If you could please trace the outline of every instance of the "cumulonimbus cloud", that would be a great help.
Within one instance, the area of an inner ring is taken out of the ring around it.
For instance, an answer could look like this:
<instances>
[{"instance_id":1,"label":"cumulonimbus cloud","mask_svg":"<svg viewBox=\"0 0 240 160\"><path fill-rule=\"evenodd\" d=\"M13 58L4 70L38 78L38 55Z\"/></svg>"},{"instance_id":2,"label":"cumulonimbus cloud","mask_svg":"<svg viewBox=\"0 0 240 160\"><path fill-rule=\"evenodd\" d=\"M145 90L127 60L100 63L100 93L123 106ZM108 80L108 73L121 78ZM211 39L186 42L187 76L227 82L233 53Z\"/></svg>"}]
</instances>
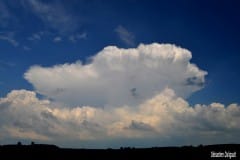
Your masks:
<instances>
[{"instance_id":1,"label":"cumulonimbus cloud","mask_svg":"<svg viewBox=\"0 0 240 160\"><path fill-rule=\"evenodd\" d=\"M170 44L161 44L156 43L148 45L141 44L137 48L123 49L112 46L107 47L92 57L92 61L88 64L83 64L79 61L75 63L69 64L57 65L50 67L33 66L26 72L24 77L33 85L37 92L57 101L63 102L71 106L82 105L99 106L103 107L107 105L116 106L138 104L150 98L159 93L166 87L172 88L178 96L186 97L203 87L205 80L204 78L207 72L201 70L195 65L189 62L192 56L190 51Z\"/></svg>"},{"instance_id":2,"label":"cumulonimbus cloud","mask_svg":"<svg viewBox=\"0 0 240 160\"><path fill-rule=\"evenodd\" d=\"M105 48L93 57L90 63L86 64L79 62L48 67L34 66L27 71L24 76L34 87L36 91L18 90L13 90L5 97L0 99L0 139L7 139L11 138L20 139L28 139L59 144L65 144L72 141L75 143L79 142L78 147L88 142L88 147L93 147L97 145L96 143L107 143L107 141L112 140L111 144L127 145L132 140L137 139L136 146L141 146L141 143L154 142L155 145L161 145L155 142L160 142L165 141L164 145L175 144L201 144L239 142L240 124L240 106L234 103L227 106L219 103L213 103L209 105L205 105L197 104L192 106L184 99L189 95L200 89L204 86L206 72L201 70L195 65L189 62L192 56L188 50L169 44L159 44L155 43L148 45L141 44L137 48L127 49L122 49L112 46ZM37 93L44 95L45 99L38 99Z\"/></svg>"}]
</instances>

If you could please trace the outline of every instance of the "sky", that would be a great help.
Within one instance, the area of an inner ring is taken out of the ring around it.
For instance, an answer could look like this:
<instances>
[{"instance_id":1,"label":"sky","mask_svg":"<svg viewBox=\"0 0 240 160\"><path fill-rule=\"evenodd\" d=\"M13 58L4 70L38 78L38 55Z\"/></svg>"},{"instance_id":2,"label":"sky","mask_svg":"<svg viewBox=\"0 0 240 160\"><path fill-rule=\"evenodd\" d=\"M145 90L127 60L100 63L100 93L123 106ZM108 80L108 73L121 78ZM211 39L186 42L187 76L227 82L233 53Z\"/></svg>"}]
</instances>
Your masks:
<instances>
[{"instance_id":1,"label":"sky","mask_svg":"<svg viewBox=\"0 0 240 160\"><path fill-rule=\"evenodd\" d=\"M33 141L41 143L50 143L68 147L104 148L110 147L131 146L142 147L197 144L230 143L240 143L239 135L240 131L240 104L239 89L240 73L239 69L240 51L240 3L236 0L227 1L157 0L126 0L120 1L90 0L0 0L0 127L0 144L14 143L20 140L27 143Z\"/></svg>"}]
</instances>

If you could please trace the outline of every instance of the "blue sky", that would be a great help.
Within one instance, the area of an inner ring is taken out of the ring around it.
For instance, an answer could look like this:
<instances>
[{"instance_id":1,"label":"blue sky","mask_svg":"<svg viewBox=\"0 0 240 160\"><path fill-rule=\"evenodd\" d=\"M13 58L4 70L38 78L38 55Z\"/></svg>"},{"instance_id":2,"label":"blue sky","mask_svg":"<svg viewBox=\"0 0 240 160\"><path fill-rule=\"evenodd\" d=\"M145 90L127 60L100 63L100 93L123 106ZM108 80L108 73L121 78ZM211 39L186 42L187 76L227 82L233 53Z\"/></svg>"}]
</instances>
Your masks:
<instances>
[{"instance_id":1,"label":"blue sky","mask_svg":"<svg viewBox=\"0 0 240 160\"><path fill-rule=\"evenodd\" d=\"M193 56L190 62L195 64L200 68L208 73L205 77L204 87L184 98L192 105L199 104L204 104L208 105L214 102L221 103L227 105L234 103L240 103L239 90L240 72L239 68L240 54L240 30L240 4L237 0L225 1L202 1L182 0L178 1L170 0L143 0L139 1L135 0L114 1L100 0L59 0L61 1L53 0L49 1L45 0L0 0L0 96L4 97L13 90L25 89L31 91L35 91L47 97L54 98L37 89L39 89L35 81L23 74L31 72L30 66L39 65L43 68L67 63L73 65L77 61L81 61L85 64L91 63L90 57L93 57L107 46L116 46L119 48L136 48L141 44L164 43L173 44L189 50Z\"/></svg>"}]
</instances>

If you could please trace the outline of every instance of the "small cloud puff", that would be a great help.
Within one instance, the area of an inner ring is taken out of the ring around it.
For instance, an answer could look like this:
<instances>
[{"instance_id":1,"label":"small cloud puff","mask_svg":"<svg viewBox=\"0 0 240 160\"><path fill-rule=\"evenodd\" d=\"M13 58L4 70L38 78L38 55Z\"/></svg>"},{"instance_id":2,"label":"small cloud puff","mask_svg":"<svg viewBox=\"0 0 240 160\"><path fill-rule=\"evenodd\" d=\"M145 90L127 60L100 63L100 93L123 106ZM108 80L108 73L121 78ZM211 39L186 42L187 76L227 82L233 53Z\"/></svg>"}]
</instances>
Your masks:
<instances>
[{"instance_id":1,"label":"small cloud puff","mask_svg":"<svg viewBox=\"0 0 240 160\"><path fill-rule=\"evenodd\" d=\"M58 36L54 38L53 41L53 42L57 42L55 43L60 42L62 41L62 38Z\"/></svg>"}]
</instances>

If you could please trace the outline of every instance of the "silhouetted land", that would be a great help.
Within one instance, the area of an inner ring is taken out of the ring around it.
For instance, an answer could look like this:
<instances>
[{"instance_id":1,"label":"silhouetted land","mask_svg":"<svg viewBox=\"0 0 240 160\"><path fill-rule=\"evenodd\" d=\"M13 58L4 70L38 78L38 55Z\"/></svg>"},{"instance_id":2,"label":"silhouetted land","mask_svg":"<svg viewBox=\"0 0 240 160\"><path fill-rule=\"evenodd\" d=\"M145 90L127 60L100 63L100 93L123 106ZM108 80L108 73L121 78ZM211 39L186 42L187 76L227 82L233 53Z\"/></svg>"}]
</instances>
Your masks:
<instances>
[{"instance_id":1,"label":"silhouetted land","mask_svg":"<svg viewBox=\"0 0 240 160\"><path fill-rule=\"evenodd\" d=\"M0 146L0 159L17 159L21 160L32 159L39 159L44 160L48 159L51 160L63 160L74 159L84 160L93 159L102 160L109 159L113 160L118 159L126 160L131 159L148 159L146 160L154 159L158 160L159 159L188 159L197 160L214 159L218 160L223 159L230 159L230 154L232 157L231 159L240 159L240 144L231 144L213 145L203 146L201 145L197 147L190 146L176 147L165 147L141 148L131 148L109 149L70 149L60 148L54 145L45 145L41 144L23 145L19 144L17 145L6 145ZM219 157L212 157L211 159L211 154L213 154L216 153L215 156L221 156Z\"/></svg>"}]
</instances>

